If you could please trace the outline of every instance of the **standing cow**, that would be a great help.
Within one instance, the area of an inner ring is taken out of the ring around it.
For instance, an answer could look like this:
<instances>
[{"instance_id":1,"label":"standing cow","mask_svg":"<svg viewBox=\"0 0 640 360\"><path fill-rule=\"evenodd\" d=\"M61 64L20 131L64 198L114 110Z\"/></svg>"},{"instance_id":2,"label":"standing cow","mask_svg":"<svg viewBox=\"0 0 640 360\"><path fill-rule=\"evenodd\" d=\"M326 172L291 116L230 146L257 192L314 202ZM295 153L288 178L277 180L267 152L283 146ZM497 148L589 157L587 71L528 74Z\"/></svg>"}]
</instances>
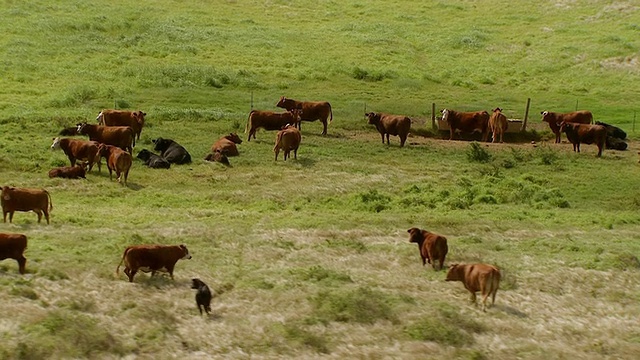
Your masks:
<instances>
[{"instance_id":1,"label":"standing cow","mask_svg":"<svg viewBox=\"0 0 640 360\"><path fill-rule=\"evenodd\" d=\"M329 102L320 102L298 101L282 96L276 105L278 107L283 108L289 111L296 109L302 110L301 116L301 121L311 121L320 120L323 125L322 135L327 135L327 118L331 124L332 120L332 108ZM301 130L301 125L299 122L298 126Z\"/></svg>"},{"instance_id":2,"label":"standing cow","mask_svg":"<svg viewBox=\"0 0 640 360\"><path fill-rule=\"evenodd\" d=\"M86 122L77 124L78 134L88 135L90 140L104 144L116 146L132 154L133 146L135 146L134 133L131 127L125 126L104 126L88 124Z\"/></svg>"},{"instance_id":3,"label":"standing cow","mask_svg":"<svg viewBox=\"0 0 640 360\"><path fill-rule=\"evenodd\" d=\"M190 259L192 258L186 246L183 244L181 245L140 245L130 246L125 249L121 261L118 266L116 272L117 276L120 266L124 263L125 266L124 273L128 276L129 282L133 282L133 279L138 270L145 272L151 272L152 277L157 271L168 272L172 280L173 278L173 270L178 260L183 259Z\"/></svg>"},{"instance_id":4,"label":"standing cow","mask_svg":"<svg viewBox=\"0 0 640 360\"><path fill-rule=\"evenodd\" d=\"M407 230L409 237L411 243L417 243L419 249L423 264L424 267L427 262L431 264L434 270L441 270L444 265L445 258L448 252L447 239L443 236L424 230L415 227ZM439 268L436 268L436 260L440 261Z\"/></svg>"},{"instance_id":5,"label":"standing cow","mask_svg":"<svg viewBox=\"0 0 640 360\"><path fill-rule=\"evenodd\" d=\"M269 131L274 130L278 131L288 125L298 126L300 119L301 109L295 109L282 113L277 113L270 111L252 110L249 115L247 123L245 127L245 134L248 130L249 134L247 140L250 141L251 137L256 138L255 134L259 128L262 128Z\"/></svg>"},{"instance_id":6,"label":"standing cow","mask_svg":"<svg viewBox=\"0 0 640 360\"><path fill-rule=\"evenodd\" d=\"M454 134L457 130L463 133L482 132L482 141L486 143L488 136L488 125L490 116L487 111L469 112L459 112L449 109L442 109L443 121L447 122L450 128L450 136L449 140L453 140Z\"/></svg>"},{"instance_id":7,"label":"standing cow","mask_svg":"<svg viewBox=\"0 0 640 360\"><path fill-rule=\"evenodd\" d=\"M52 209L52 203L50 195L46 190L42 189L19 188L4 186L2 189L1 199L0 200L3 211L3 217L5 224L6 222L7 212L9 215L10 224L12 221L15 210L24 212L33 211L38 215L38 222L40 224L43 213L48 225L50 222L49 213Z\"/></svg>"},{"instance_id":8,"label":"standing cow","mask_svg":"<svg viewBox=\"0 0 640 360\"><path fill-rule=\"evenodd\" d=\"M0 233L0 260L8 259L8 258L16 260L18 263L20 275L25 273L26 258L24 256L24 252L27 247L27 237L22 234L12 234Z\"/></svg>"},{"instance_id":9,"label":"standing cow","mask_svg":"<svg viewBox=\"0 0 640 360\"><path fill-rule=\"evenodd\" d=\"M278 155L282 148L284 155L283 155L285 162L289 156L290 158L290 151L293 150L294 152L294 158L297 159L297 151L299 147L301 140L301 134L299 130L292 126L287 126L282 130L277 133L276 138L276 142L274 148L275 157L275 161L277 161Z\"/></svg>"},{"instance_id":10,"label":"standing cow","mask_svg":"<svg viewBox=\"0 0 640 360\"><path fill-rule=\"evenodd\" d=\"M88 165L88 169L90 172L95 162L98 166L99 172L101 172L101 165L100 158L98 155L98 148L100 143L93 141L55 137L51 146L51 150L62 149L67 156L70 162L70 166L75 166L77 160L85 161Z\"/></svg>"},{"instance_id":11,"label":"standing cow","mask_svg":"<svg viewBox=\"0 0 640 360\"><path fill-rule=\"evenodd\" d=\"M561 132L565 132L569 141L573 144L573 151L580 153L580 143L593 144L595 143L598 148L598 152L597 157L601 157L603 149L604 149L607 137L607 131L605 127L601 125L596 125L582 124L567 122L563 122L560 126Z\"/></svg>"},{"instance_id":12,"label":"standing cow","mask_svg":"<svg viewBox=\"0 0 640 360\"><path fill-rule=\"evenodd\" d=\"M486 300L491 294L492 300L491 306L495 303L495 297L498 290L501 277L500 271L496 266L485 264L451 264L446 277L446 281L461 281L466 289L471 293L471 302L476 304L476 292L480 291L483 297L482 302L482 310L486 312Z\"/></svg>"},{"instance_id":13,"label":"standing cow","mask_svg":"<svg viewBox=\"0 0 640 360\"><path fill-rule=\"evenodd\" d=\"M110 180L112 180L112 174L115 170L117 177L117 181L126 187L128 174L132 165L132 158L131 154L115 146L102 144L99 148L99 155L106 158L107 165L110 176Z\"/></svg>"},{"instance_id":14,"label":"standing cow","mask_svg":"<svg viewBox=\"0 0 640 360\"><path fill-rule=\"evenodd\" d=\"M500 139L500 143L503 143L503 134L506 133L508 126L508 121L506 117L502 112L502 109L498 108L494 108L489 120L489 130L492 134L492 143L496 143L498 135Z\"/></svg>"},{"instance_id":15,"label":"standing cow","mask_svg":"<svg viewBox=\"0 0 640 360\"><path fill-rule=\"evenodd\" d=\"M121 110L103 109L98 115L96 119L100 125L107 126L130 126L139 141L142 129L144 125L146 113L139 111L129 111Z\"/></svg>"},{"instance_id":16,"label":"standing cow","mask_svg":"<svg viewBox=\"0 0 640 360\"><path fill-rule=\"evenodd\" d=\"M546 111L541 112L542 117L541 121L549 123L550 128L555 135L555 143L561 143L561 131L560 126L562 122L578 123L585 124L591 124L593 121L593 116L591 112L582 110L584 111L578 111L566 113L562 113Z\"/></svg>"},{"instance_id":17,"label":"standing cow","mask_svg":"<svg viewBox=\"0 0 640 360\"><path fill-rule=\"evenodd\" d=\"M411 120L409 117L402 115L393 115L382 113L377 113L372 112L364 114L368 119L368 124L375 125L381 135L383 145L386 134L387 145L390 145L389 138L390 135L399 136L400 140L400 146L403 147L409 133L411 125Z\"/></svg>"}]
</instances>

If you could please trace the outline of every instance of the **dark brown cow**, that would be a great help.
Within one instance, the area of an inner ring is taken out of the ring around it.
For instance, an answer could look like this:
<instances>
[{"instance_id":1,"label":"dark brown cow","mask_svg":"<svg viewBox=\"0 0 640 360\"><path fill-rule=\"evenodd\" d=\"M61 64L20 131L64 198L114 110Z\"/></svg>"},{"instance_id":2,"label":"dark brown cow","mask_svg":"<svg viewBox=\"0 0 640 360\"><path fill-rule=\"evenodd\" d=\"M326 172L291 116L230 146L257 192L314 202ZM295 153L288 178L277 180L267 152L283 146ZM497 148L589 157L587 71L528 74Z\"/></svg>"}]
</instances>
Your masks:
<instances>
[{"instance_id":1,"label":"dark brown cow","mask_svg":"<svg viewBox=\"0 0 640 360\"><path fill-rule=\"evenodd\" d=\"M377 113L372 112L364 114L368 119L368 124L375 125L381 135L383 145L386 136L388 146L389 144L389 135L400 136L400 146L403 147L410 130L411 124L411 119L403 115L393 115L382 113Z\"/></svg>"},{"instance_id":2,"label":"dark brown cow","mask_svg":"<svg viewBox=\"0 0 640 360\"><path fill-rule=\"evenodd\" d=\"M99 155L108 159L106 161L110 176L110 180L112 180L112 172L115 171L117 176L117 181L125 186L127 185L127 178L133 161L131 154L115 146L109 145L101 144L99 148Z\"/></svg>"},{"instance_id":3,"label":"dark brown cow","mask_svg":"<svg viewBox=\"0 0 640 360\"><path fill-rule=\"evenodd\" d=\"M231 133L222 137L214 143L211 149L211 152L214 153L217 151L227 156L238 156L239 154L236 144L241 144L242 142L239 136L235 133Z\"/></svg>"},{"instance_id":4,"label":"dark brown cow","mask_svg":"<svg viewBox=\"0 0 640 360\"><path fill-rule=\"evenodd\" d=\"M120 110L104 109L99 114L96 119L99 123L99 125L110 126L130 126L139 141L142 129L144 125L146 113L139 111L128 111ZM134 145L135 147L135 140Z\"/></svg>"},{"instance_id":5,"label":"dark brown cow","mask_svg":"<svg viewBox=\"0 0 640 360\"><path fill-rule=\"evenodd\" d=\"M300 110L296 109L282 113L278 113L267 111L252 110L249 115L247 124L245 128L245 134L249 129L249 135L247 141L250 141L252 135L254 139L256 139L255 134L258 128L263 128L266 130L280 130L287 125L294 125L300 122Z\"/></svg>"},{"instance_id":6,"label":"dark brown cow","mask_svg":"<svg viewBox=\"0 0 640 360\"><path fill-rule=\"evenodd\" d=\"M204 159L205 161L218 162L222 164L227 166L231 166L231 165L226 155L225 155L219 150L217 150L212 153L208 154Z\"/></svg>"},{"instance_id":7,"label":"dark brown cow","mask_svg":"<svg viewBox=\"0 0 640 360\"><path fill-rule=\"evenodd\" d=\"M284 154L283 156L285 161L290 157L290 151L293 150L294 152L294 158L297 159L297 151L299 147L301 140L301 134L299 130L293 126L288 126L283 129L277 133L276 138L276 142L274 147L275 157L276 162L278 157L280 149L282 149Z\"/></svg>"},{"instance_id":8,"label":"dark brown cow","mask_svg":"<svg viewBox=\"0 0 640 360\"><path fill-rule=\"evenodd\" d=\"M443 120L447 122L450 128L450 140L453 140L455 131L459 130L462 133L482 132L482 141L487 141L488 135L488 124L490 116L487 111L469 112L459 112L448 109L443 109L442 112L443 116Z\"/></svg>"},{"instance_id":9,"label":"dark brown cow","mask_svg":"<svg viewBox=\"0 0 640 360\"><path fill-rule=\"evenodd\" d=\"M127 151L131 154L133 149L134 139L134 133L131 127L125 126L109 126L91 125L86 123L78 123L78 133L89 136L90 140L104 144L116 146Z\"/></svg>"},{"instance_id":10,"label":"dark brown cow","mask_svg":"<svg viewBox=\"0 0 640 360\"><path fill-rule=\"evenodd\" d=\"M98 147L101 144L95 141L90 141L66 138L55 137L51 146L51 150L62 149L69 159L72 167L76 165L76 161L79 160L86 162L90 172L95 162L98 164L99 173L101 170L101 165L100 158L98 155Z\"/></svg>"},{"instance_id":11,"label":"dark brown cow","mask_svg":"<svg viewBox=\"0 0 640 360\"><path fill-rule=\"evenodd\" d=\"M7 212L11 223L15 211L24 211L22 212L34 211L38 216L38 222L40 224L43 212L48 225L50 222L49 213L52 209L52 203L50 195L46 190L42 189L19 188L4 186L2 189L1 200L1 204L3 211L3 218L5 223L6 221Z\"/></svg>"},{"instance_id":12,"label":"dark brown cow","mask_svg":"<svg viewBox=\"0 0 640 360\"><path fill-rule=\"evenodd\" d=\"M482 302L482 310L486 312L486 303L487 299L491 294L492 300L491 306L495 304L495 297L498 290L501 277L500 271L496 266L485 264L451 264L446 277L446 281L461 281L465 287L471 294L471 302L476 303L476 292L480 291L483 297Z\"/></svg>"},{"instance_id":13,"label":"dark brown cow","mask_svg":"<svg viewBox=\"0 0 640 360\"><path fill-rule=\"evenodd\" d=\"M124 273L129 277L129 282L133 282L133 279L138 270L145 272L151 272L153 277L157 271L168 272L172 280L173 278L173 272L176 262L181 259L192 259L186 246L184 245L134 245L126 248L116 271L116 277L123 262L125 266Z\"/></svg>"},{"instance_id":14,"label":"dark brown cow","mask_svg":"<svg viewBox=\"0 0 640 360\"><path fill-rule=\"evenodd\" d=\"M415 227L406 231L409 233L411 243L417 243L419 248L420 253L424 267L427 262L431 264L434 270L441 270L444 265L445 258L448 252L447 239L443 236L424 230ZM440 263L439 268L436 268L436 259Z\"/></svg>"},{"instance_id":15,"label":"dark brown cow","mask_svg":"<svg viewBox=\"0 0 640 360\"><path fill-rule=\"evenodd\" d=\"M0 260L9 259L13 259L17 261L19 266L19 272L23 275L25 272L26 259L24 256L24 252L27 247L27 237L22 234L12 234L0 233Z\"/></svg>"},{"instance_id":16,"label":"dark brown cow","mask_svg":"<svg viewBox=\"0 0 640 360\"><path fill-rule=\"evenodd\" d=\"M50 178L58 177L71 179L86 178L85 164L77 164L71 167L64 166L66 167L60 167L52 169L47 173Z\"/></svg>"},{"instance_id":17,"label":"dark brown cow","mask_svg":"<svg viewBox=\"0 0 640 360\"><path fill-rule=\"evenodd\" d=\"M327 135L327 118L331 124L332 120L332 108L329 102L320 102L298 101L282 96L276 106L290 111L294 109L298 109L302 110L301 117L301 121L311 121L320 120L323 125L322 135ZM298 122L298 128L301 128L301 124Z\"/></svg>"},{"instance_id":18,"label":"dark brown cow","mask_svg":"<svg viewBox=\"0 0 640 360\"><path fill-rule=\"evenodd\" d=\"M549 124L550 128L555 135L556 136L555 143L561 143L561 135L560 124L563 122L590 124L593 122L593 114L589 111L579 111L567 113L562 113L546 111L541 112L543 122L547 122Z\"/></svg>"},{"instance_id":19,"label":"dark brown cow","mask_svg":"<svg viewBox=\"0 0 640 360\"><path fill-rule=\"evenodd\" d=\"M561 131L566 133L568 139L573 145L573 151L580 152L580 143L593 144L595 143L598 148L598 152L597 157L600 157L605 146L607 135L607 131L605 127L601 125L596 125L582 124L567 122L563 122L560 127Z\"/></svg>"},{"instance_id":20,"label":"dark brown cow","mask_svg":"<svg viewBox=\"0 0 640 360\"><path fill-rule=\"evenodd\" d=\"M492 110L492 113L489 120L489 130L492 134L492 143L496 143L498 135L500 138L500 143L503 143L503 134L506 133L508 126L508 121L505 115L502 113L500 108L496 108Z\"/></svg>"}]
</instances>

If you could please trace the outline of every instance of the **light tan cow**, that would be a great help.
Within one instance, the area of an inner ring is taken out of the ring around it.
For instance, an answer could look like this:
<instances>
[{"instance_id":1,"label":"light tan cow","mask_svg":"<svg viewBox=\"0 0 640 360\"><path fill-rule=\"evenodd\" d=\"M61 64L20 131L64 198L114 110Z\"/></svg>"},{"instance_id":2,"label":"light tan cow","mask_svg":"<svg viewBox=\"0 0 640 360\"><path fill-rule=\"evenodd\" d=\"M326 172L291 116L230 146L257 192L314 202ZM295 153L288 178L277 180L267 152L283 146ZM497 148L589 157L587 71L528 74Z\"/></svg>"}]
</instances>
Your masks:
<instances>
[{"instance_id":1,"label":"light tan cow","mask_svg":"<svg viewBox=\"0 0 640 360\"><path fill-rule=\"evenodd\" d=\"M482 310L486 312L486 300L491 294L493 306L501 277L500 271L496 266L485 264L451 264L446 277L446 281L462 281L465 287L471 294L471 301L476 305L476 292L480 291L483 297L482 302Z\"/></svg>"}]
</instances>

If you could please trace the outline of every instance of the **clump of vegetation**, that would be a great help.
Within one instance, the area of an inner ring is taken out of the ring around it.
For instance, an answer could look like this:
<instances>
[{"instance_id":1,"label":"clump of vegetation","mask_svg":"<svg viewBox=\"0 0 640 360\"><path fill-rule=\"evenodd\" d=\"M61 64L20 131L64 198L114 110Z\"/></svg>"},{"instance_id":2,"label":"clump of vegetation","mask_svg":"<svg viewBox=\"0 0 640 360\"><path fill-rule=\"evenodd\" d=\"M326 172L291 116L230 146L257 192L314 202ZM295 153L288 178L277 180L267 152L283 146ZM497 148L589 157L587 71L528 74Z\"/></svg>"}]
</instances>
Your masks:
<instances>
[{"instance_id":1,"label":"clump of vegetation","mask_svg":"<svg viewBox=\"0 0 640 360\"><path fill-rule=\"evenodd\" d=\"M556 163L559 158L557 151L548 146L544 145L537 148L537 150L534 155L541 160L539 161L544 165L552 165Z\"/></svg>"},{"instance_id":2,"label":"clump of vegetation","mask_svg":"<svg viewBox=\"0 0 640 360\"><path fill-rule=\"evenodd\" d=\"M471 142L470 146L467 151L467 159L471 162L487 163L492 160L492 156L480 143L473 141L475 142Z\"/></svg>"},{"instance_id":3,"label":"clump of vegetation","mask_svg":"<svg viewBox=\"0 0 640 360\"><path fill-rule=\"evenodd\" d=\"M367 191L359 194L358 193L357 197L363 208L369 211L376 212L380 212L386 209L391 201L391 197L388 195L382 193L375 189L371 189Z\"/></svg>"},{"instance_id":4,"label":"clump of vegetation","mask_svg":"<svg viewBox=\"0 0 640 360\"><path fill-rule=\"evenodd\" d=\"M418 320L405 328L405 332L414 340L427 341L431 341L446 345L459 347L472 344L474 341L473 334L485 332L487 328L482 324L472 319L460 314L459 310L447 304L440 303L431 305L435 312Z\"/></svg>"},{"instance_id":5,"label":"clump of vegetation","mask_svg":"<svg viewBox=\"0 0 640 360\"><path fill-rule=\"evenodd\" d=\"M391 297L382 292L371 289L367 287L362 287L351 291L322 291L310 300L314 306L313 319L322 323L327 323L332 321L343 322L350 322L366 324L372 324L379 320L397 321L397 317L390 303L392 301Z\"/></svg>"},{"instance_id":6,"label":"clump of vegetation","mask_svg":"<svg viewBox=\"0 0 640 360\"><path fill-rule=\"evenodd\" d=\"M328 340L325 336L319 335L302 327L301 325L293 323L286 323L284 326L285 337L290 341L297 343L315 350L316 352L324 354L330 353Z\"/></svg>"}]
</instances>

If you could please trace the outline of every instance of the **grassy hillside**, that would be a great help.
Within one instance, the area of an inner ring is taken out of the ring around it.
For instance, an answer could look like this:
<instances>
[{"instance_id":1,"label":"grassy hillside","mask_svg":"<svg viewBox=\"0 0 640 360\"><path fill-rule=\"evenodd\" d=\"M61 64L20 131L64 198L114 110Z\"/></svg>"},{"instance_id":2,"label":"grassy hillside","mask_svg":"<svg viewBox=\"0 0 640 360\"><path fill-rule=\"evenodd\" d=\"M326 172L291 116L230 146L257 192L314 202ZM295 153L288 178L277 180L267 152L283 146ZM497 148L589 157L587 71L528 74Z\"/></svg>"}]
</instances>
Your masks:
<instances>
[{"instance_id":1,"label":"grassy hillside","mask_svg":"<svg viewBox=\"0 0 640 360\"><path fill-rule=\"evenodd\" d=\"M46 188L53 198L52 225L37 224L34 213L16 213L13 224L0 224L0 232L25 233L29 239L27 275L19 275L14 260L0 261L0 359L73 358L425 358L634 358L639 351L640 197L637 187L638 137L632 122L638 107L640 8L632 2L576 1L521 2L309 1L157 1L151 2L4 1L0 11L0 129L0 185ZM48 179L48 169L67 164L65 155L48 149L60 129L82 120L93 122L101 108L144 109L148 120L135 151L152 148L151 140L161 136L175 139L189 150L195 162L165 170L150 170L135 160L127 188L109 180L105 170L90 173L85 180ZM442 140L430 130L431 103L460 110L503 108L509 117L522 118L527 97L532 99L530 118L534 139L549 139L549 131L539 123L540 110L590 109L596 118L621 126L631 135L630 151L608 151L598 160L595 146L583 145L579 155L567 144L531 143L481 144ZM242 142L230 168L201 160L218 137L232 131L242 134L250 108L273 110L280 96L332 102L334 117L327 137L320 136L321 123L304 123L298 160L273 162L273 132L258 131L256 141ZM495 306L484 313L470 305L462 284L444 282L445 273L422 267L416 245L408 243L407 229L417 225L448 237L450 252L446 262L487 262L500 266L504 276ZM139 274L132 285L115 271L125 246L145 243L186 244L194 258L177 262L174 279ZM397 138L387 147L361 115L367 109L413 116L415 134L402 149ZM202 278L216 293L211 317L199 318L189 285L192 277Z\"/></svg>"}]
</instances>

